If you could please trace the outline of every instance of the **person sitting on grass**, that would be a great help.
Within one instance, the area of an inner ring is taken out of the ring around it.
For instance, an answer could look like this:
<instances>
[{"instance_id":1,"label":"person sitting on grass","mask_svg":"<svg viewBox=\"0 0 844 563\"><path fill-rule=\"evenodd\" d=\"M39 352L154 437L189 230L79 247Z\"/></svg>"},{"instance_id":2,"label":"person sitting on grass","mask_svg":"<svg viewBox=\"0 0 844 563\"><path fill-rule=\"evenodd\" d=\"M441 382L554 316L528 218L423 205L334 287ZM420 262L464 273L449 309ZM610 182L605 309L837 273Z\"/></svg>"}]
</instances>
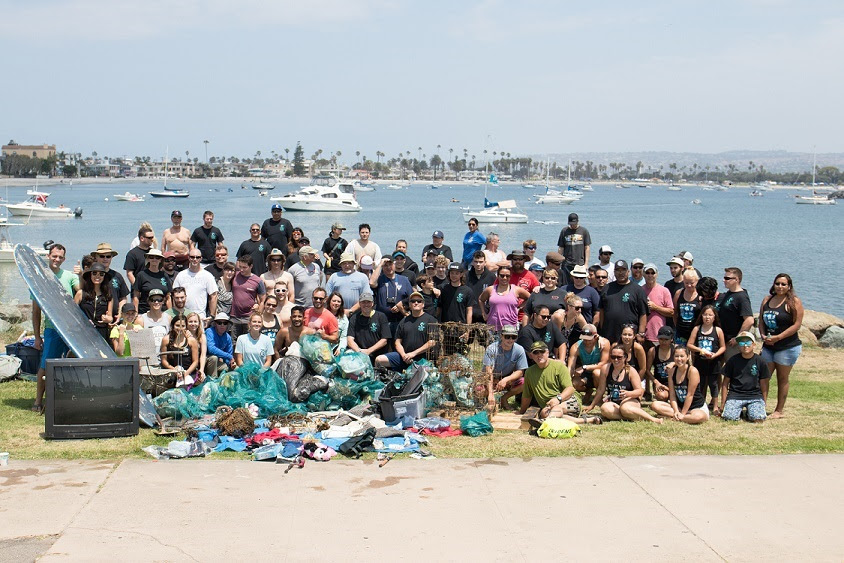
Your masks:
<instances>
[{"instance_id":1,"label":"person sitting on grass","mask_svg":"<svg viewBox=\"0 0 844 563\"><path fill-rule=\"evenodd\" d=\"M614 344L610 350L610 357L611 363L603 368L602 375L596 394L591 403L583 409L583 413L588 413L600 404L601 415L608 420L647 420L660 424L663 420L652 416L643 410L640 404L640 398L645 393L637 370L629 365L627 361L627 354L622 344Z\"/></svg>"},{"instance_id":2,"label":"person sitting on grass","mask_svg":"<svg viewBox=\"0 0 844 563\"><path fill-rule=\"evenodd\" d=\"M499 401L499 405L502 410L509 409L508 402L510 398L522 392L523 386L523 375L528 366L525 349L516 342L519 331L515 325L506 325L501 330L500 340L491 344L486 348L483 359L484 372L489 381L488 388L488 403L491 408L495 405L494 391L505 392Z\"/></svg>"},{"instance_id":3,"label":"person sitting on grass","mask_svg":"<svg viewBox=\"0 0 844 563\"><path fill-rule=\"evenodd\" d=\"M670 402L656 400L652 403L651 409L661 416L690 424L699 424L709 420L709 410L706 404L698 369L690 364L690 354L688 348L681 346L677 346L674 351L674 362L667 367Z\"/></svg>"},{"instance_id":4,"label":"person sitting on grass","mask_svg":"<svg viewBox=\"0 0 844 563\"><path fill-rule=\"evenodd\" d=\"M751 422L763 422L767 418L764 397L767 392L771 374L767 364L759 355L754 352L755 338L751 332L743 331L735 337L740 353L730 358L726 363L723 369L723 379L721 385L721 400L720 408L724 420L739 421L743 407L747 410L747 420Z\"/></svg>"},{"instance_id":5,"label":"person sitting on grass","mask_svg":"<svg viewBox=\"0 0 844 563\"><path fill-rule=\"evenodd\" d=\"M647 371L652 383L652 392L655 400L667 402L669 399L669 390L668 375L666 369L669 364L673 361L675 346L674 345L674 331L672 327L668 326L664 326L659 329L657 336L658 340L658 345L649 349L647 357Z\"/></svg>"},{"instance_id":6,"label":"person sitting on grass","mask_svg":"<svg viewBox=\"0 0 844 563\"><path fill-rule=\"evenodd\" d=\"M545 342L540 340L533 343L530 347L530 354L535 363L526 370L520 408L520 414L524 414L534 400L541 408L536 418L531 421L532 426L538 427L545 418L562 418L579 423L602 424L600 417L580 417L581 406L576 395L568 369L562 361L551 359L548 346Z\"/></svg>"}]
</instances>

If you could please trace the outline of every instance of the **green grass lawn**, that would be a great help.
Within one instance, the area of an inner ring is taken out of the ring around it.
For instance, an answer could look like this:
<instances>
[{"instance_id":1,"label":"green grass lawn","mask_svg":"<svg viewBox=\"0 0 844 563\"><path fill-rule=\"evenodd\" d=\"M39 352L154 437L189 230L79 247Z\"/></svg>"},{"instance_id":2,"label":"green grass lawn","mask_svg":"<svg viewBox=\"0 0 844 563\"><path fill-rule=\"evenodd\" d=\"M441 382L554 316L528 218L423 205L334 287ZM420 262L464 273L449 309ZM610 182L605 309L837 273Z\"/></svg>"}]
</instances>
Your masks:
<instances>
[{"instance_id":1,"label":"green grass lawn","mask_svg":"<svg viewBox=\"0 0 844 563\"><path fill-rule=\"evenodd\" d=\"M714 418L707 423L695 427L670 421L663 424L616 422L584 427L582 436L569 440L543 440L519 431L500 431L480 438L458 437L432 440L430 448L436 456L470 458L613 455L756 454L782 454L844 452L844 351L807 348L792 374L790 393L784 419L757 424L725 422ZM0 384L0 451L8 451L13 459L114 459L126 457L148 457L140 448L151 444L166 445L171 438L158 438L148 429L142 429L137 437L93 440L51 441L43 440L44 417L30 411L36 384L21 380ZM213 457L247 460L247 454L227 452ZM776 397L775 377L771 384L770 398Z\"/></svg>"}]
</instances>

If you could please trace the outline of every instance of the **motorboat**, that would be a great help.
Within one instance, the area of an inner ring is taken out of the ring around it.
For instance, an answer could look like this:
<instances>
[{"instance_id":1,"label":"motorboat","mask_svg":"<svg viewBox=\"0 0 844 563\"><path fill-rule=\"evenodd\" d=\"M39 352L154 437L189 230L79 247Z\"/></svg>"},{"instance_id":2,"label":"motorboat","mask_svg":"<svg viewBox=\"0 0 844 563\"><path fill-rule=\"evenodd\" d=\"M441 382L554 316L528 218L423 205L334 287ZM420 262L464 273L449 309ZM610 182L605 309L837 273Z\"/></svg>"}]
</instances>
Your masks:
<instances>
[{"instance_id":1,"label":"motorboat","mask_svg":"<svg viewBox=\"0 0 844 563\"><path fill-rule=\"evenodd\" d=\"M30 191L26 192L31 196L26 201L16 204L4 204L10 214L15 216L32 217L66 218L74 216L80 217L82 214L82 209L78 207L73 210L63 205L56 207L47 207L47 199L50 194L45 192Z\"/></svg>"},{"instance_id":2,"label":"motorboat","mask_svg":"<svg viewBox=\"0 0 844 563\"><path fill-rule=\"evenodd\" d=\"M700 205L702 203L700 199L695 199L690 202L694 205Z\"/></svg>"},{"instance_id":3,"label":"motorboat","mask_svg":"<svg viewBox=\"0 0 844 563\"><path fill-rule=\"evenodd\" d=\"M385 188L388 190L401 190L402 188L402 186L397 184L390 184Z\"/></svg>"},{"instance_id":4,"label":"motorboat","mask_svg":"<svg viewBox=\"0 0 844 563\"><path fill-rule=\"evenodd\" d=\"M720 184L715 187L715 190L724 192L729 191L730 187L726 185Z\"/></svg>"},{"instance_id":5,"label":"motorboat","mask_svg":"<svg viewBox=\"0 0 844 563\"><path fill-rule=\"evenodd\" d=\"M813 195L815 196L796 196L794 201L798 204L819 205L835 205L837 200L829 198L826 196Z\"/></svg>"},{"instance_id":6,"label":"motorboat","mask_svg":"<svg viewBox=\"0 0 844 563\"><path fill-rule=\"evenodd\" d=\"M526 189L535 189L536 187L534 184L530 183L527 183L522 185L522 187Z\"/></svg>"},{"instance_id":7,"label":"motorboat","mask_svg":"<svg viewBox=\"0 0 844 563\"><path fill-rule=\"evenodd\" d=\"M494 206L476 211L467 210L463 214L464 221L468 221L473 218L477 219L479 223L528 223L528 216L516 207L515 200L508 200L506 201L497 202Z\"/></svg>"},{"instance_id":8,"label":"motorboat","mask_svg":"<svg viewBox=\"0 0 844 563\"><path fill-rule=\"evenodd\" d=\"M763 192L757 189L754 189L748 194L752 197L763 197Z\"/></svg>"},{"instance_id":9,"label":"motorboat","mask_svg":"<svg viewBox=\"0 0 844 563\"><path fill-rule=\"evenodd\" d=\"M442 184L434 182L436 183L432 183L430 186L431 189L438 189L442 186L440 185Z\"/></svg>"},{"instance_id":10,"label":"motorboat","mask_svg":"<svg viewBox=\"0 0 844 563\"><path fill-rule=\"evenodd\" d=\"M279 197L274 197L270 200L281 203L285 210L324 212L360 212L362 208L356 199L354 186L350 183L341 183L333 175L318 175L313 178L310 185L299 190Z\"/></svg>"},{"instance_id":11,"label":"motorboat","mask_svg":"<svg viewBox=\"0 0 844 563\"><path fill-rule=\"evenodd\" d=\"M0 217L0 263L15 263L14 252L15 245L11 242L8 231L8 227L15 226L23 226L23 224L9 223L7 217ZM48 252L45 248L34 247L29 245L37 255L44 257L48 256Z\"/></svg>"},{"instance_id":12,"label":"motorboat","mask_svg":"<svg viewBox=\"0 0 844 563\"><path fill-rule=\"evenodd\" d=\"M127 191L123 194L114 194L113 196L115 200L119 201L140 202L144 201L144 195L129 193L131 192Z\"/></svg>"},{"instance_id":13,"label":"motorboat","mask_svg":"<svg viewBox=\"0 0 844 563\"><path fill-rule=\"evenodd\" d=\"M553 189L547 189L546 193L535 196L536 198L535 204L545 204L568 205L573 203L583 197L583 194L578 190L568 189L564 191L561 191Z\"/></svg>"},{"instance_id":14,"label":"motorboat","mask_svg":"<svg viewBox=\"0 0 844 563\"><path fill-rule=\"evenodd\" d=\"M266 190L272 190L276 187L272 184L264 183L256 183L251 185L252 189L265 191Z\"/></svg>"},{"instance_id":15,"label":"motorboat","mask_svg":"<svg viewBox=\"0 0 844 563\"><path fill-rule=\"evenodd\" d=\"M375 191L375 187L370 183L368 183L356 180L344 180L340 183L350 182L356 192L370 192Z\"/></svg>"},{"instance_id":16,"label":"motorboat","mask_svg":"<svg viewBox=\"0 0 844 563\"><path fill-rule=\"evenodd\" d=\"M682 188L678 186L672 185L667 188L667 191L677 192L682 191Z\"/></svg>"}]
</instances>

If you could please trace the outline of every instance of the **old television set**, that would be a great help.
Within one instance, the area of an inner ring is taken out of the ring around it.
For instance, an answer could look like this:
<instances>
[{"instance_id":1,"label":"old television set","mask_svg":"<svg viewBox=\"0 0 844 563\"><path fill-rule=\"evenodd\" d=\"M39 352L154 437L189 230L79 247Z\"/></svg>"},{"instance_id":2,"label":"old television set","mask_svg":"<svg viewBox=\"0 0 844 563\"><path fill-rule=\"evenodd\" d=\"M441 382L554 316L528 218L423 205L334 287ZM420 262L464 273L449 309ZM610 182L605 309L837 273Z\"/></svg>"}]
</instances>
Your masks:
<instances>
[{"instance_id":1,"label":"old television set","mask_svg":"<svg viewBox=\"0 0 844 563\"><path fill-rule=\"evenodd\" d=\"M48 359L46 369L45 437L49 439L71 439L116 437L137 435L139 431L139 359L133 358L84 359Z\"/></svg>"}]
</instances>

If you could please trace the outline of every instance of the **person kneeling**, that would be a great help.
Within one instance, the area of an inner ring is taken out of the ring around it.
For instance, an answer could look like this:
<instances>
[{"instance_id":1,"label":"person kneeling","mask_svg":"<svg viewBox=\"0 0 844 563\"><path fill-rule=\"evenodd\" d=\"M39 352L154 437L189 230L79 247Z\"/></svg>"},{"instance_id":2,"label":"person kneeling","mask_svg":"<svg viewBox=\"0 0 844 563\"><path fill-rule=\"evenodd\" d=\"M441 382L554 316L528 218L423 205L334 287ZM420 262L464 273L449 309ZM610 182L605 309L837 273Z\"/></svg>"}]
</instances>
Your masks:
<instances>
[{"instance_id":1,"label":"person kneeling","mask_svg":"<svg viewBox=\"0 0 844 563\"><path fill-rule=\"evenodd\" d=\"M656 400L652 403L651 408L660 415L690 424L698 424L709 420L709 410L701 389L699 372L696 367L689 365L690 355L687 347L677 346L674 352L674 362L668 365L665 370L668 375L668 385L670 402Z\"/></svg>"},{"instance_id":2,"label":"person kneeling","mask_svg":"<svg viewBox=\"0 0 844 563\"><path fill-rule=\"evenodd\" d=\"M530 346L530 354L535 363L526 370L524 380L520 410L520 414L524 414L534 400L542 407L537 417L531 420L532 426L538 426L545 418L562 418L580 423L592 423L599 424L603 421L598 417L586 417L580 418L581 407L577 398L568 369L562 361L550 359L548 345L542 341L537 341Z\"/></svg>"},{"instance_id":3,"label":"person kneeling","mask_svg":"<svg viewBox=\"0 0 844 563\"><path fill-rule=\"evenodd\" d=\"M771 374L765 361L754 352L755 337L748 330L740 333L735 337L740 353L731 357L726 363L723 369L723 380L721 386L721 404L722 418L726 420L739 420L743 407L747 408L747 420L753 422L762 422L767 418L764 397L768 387Z\"/></svg>"}]
</instances>

